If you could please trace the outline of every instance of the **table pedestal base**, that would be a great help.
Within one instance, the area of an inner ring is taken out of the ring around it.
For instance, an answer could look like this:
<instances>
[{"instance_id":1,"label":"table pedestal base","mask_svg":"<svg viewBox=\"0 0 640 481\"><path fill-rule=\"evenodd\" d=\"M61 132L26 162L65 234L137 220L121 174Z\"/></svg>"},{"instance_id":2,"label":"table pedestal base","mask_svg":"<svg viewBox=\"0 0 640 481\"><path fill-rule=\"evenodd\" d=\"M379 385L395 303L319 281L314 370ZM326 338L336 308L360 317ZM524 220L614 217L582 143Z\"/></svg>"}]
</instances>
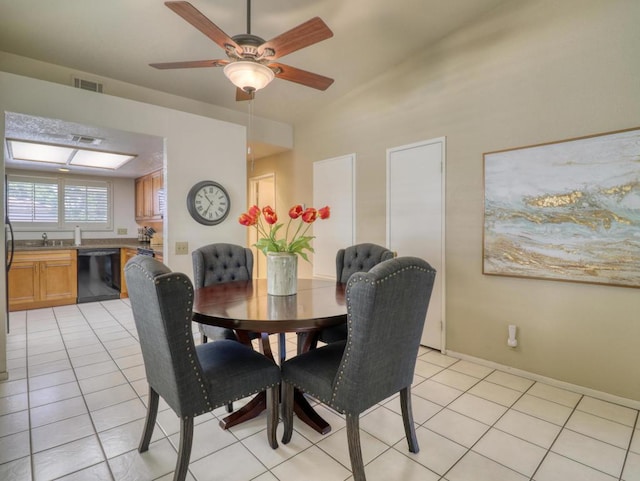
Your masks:
<instances>
[{"instance_id":1,"label":"table pedestal base","mask_svg":"<svg viewBox=\"0 0 640 481\"><path fill-rule=\"evenodd\" d=\"M315 412L302 393L297 388L294 392L294 411L300 420L307 424L320 434L326 434L331 431L331 426L321 417ZM222 429L226 429L256 417L266 408L266 393L262 392L257 395L248 403L244 406L223 419L218 423Z\"/></svg>"},{"instance_id":2,"label":"table pedestal base","mask_svg":"<svg viewBox=\"0 0 640 481\"><path fill-rule=\"evenodd\" d=\"M326 434L331 431L331 427L311 406L300 390L294 389L294 411L300 420L307 424L320 434ZM246 405L222 419L219 424L222 429L227 429L243 422L254 418L266 409L266 393L262 392L257 395ZM318 331L299 333L297 347L298 354L308 351L317 341ZM263 354L273 360L274 359L270 344L268 333L260 334L259 346ZM278 337L279 350L278 350L280 365L284 362L286 357L285 334L279 332ZM252 348L251 340L246 331L237 331L239 341Z\"/></svg>"}]
</instances>

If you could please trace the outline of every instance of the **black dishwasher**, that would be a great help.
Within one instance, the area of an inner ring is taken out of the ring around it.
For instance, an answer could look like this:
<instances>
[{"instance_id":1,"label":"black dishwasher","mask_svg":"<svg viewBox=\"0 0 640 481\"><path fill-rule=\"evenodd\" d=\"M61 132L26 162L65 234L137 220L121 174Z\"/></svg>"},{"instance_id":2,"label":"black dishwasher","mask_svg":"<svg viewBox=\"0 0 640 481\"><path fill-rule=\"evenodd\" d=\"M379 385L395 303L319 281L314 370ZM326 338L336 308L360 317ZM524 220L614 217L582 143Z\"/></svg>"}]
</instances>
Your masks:
<instances>
[{"instance_id":1,"label":"black dishwasher","mask_svg":"<svg viewBox=\"0 0 640 481\"><path fill-rule=\"evenodd\" d=\"M114 248L94 248L86 249L82 248L78 250L77 264L78 270L77 274L78 290L78 303L98 301L120 298L121 279L120 278L120 249Z\"/></svg>"}]
</instances>

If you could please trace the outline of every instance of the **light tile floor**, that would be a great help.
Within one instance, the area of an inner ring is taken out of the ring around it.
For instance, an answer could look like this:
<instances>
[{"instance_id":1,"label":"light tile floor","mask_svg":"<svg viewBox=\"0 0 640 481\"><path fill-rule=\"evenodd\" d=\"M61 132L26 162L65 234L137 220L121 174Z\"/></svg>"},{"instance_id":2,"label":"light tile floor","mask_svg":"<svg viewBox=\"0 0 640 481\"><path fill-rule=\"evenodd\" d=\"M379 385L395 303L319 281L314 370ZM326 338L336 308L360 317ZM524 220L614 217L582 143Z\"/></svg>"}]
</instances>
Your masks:
<instances>
[{"instance_id":1,"label":"light tile floor","mask_svg":"<svg viewBox=\"0 0 640 481\"><path fill-rule=\"evenodd\" d=\"M640 428L637 411L421 348L413 388L413 407L420 452L414 455L407 451L397 396L368 410L361 418L361 436L368 480L439 481L640 481ZM147 396L144 368L130 307L126 299L12 313L8 348L9 380L0 384L0 480L171 480L179 434L178 418L162 403L150 450L141 456L136 449L142 428ZM316 407L334 428L323 437L297 421L292 441L272 451L265 440L265 415L224 432L218 426L218 418L226 414L223 408L197 418L188 479L200 481L336 481L351 480L344 418L322 406ZM287 352L295 353L295 337L287 338Z\"/></svg>"}]
</instances>

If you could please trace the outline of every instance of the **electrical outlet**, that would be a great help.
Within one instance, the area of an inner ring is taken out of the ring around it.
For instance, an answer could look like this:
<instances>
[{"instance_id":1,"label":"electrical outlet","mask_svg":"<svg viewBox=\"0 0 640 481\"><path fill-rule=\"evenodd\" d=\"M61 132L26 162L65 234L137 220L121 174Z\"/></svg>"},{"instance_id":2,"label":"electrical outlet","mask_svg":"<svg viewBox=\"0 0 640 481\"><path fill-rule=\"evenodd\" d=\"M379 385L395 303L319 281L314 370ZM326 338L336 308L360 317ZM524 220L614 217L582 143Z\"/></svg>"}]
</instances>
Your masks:
<instances>
[{"instance_id":1,"label":"electrical outlet","mask_svg":"<svg viewBox=\"0 0 640 481\"><path fill-rule=\"evenodd\" d=\"M175 247L175 254L178 255L187 255L188 253L188 242L184 241L182 242L176 242Z\"/></svg>"},{"instance_id":2,"label":"electrical outlet","mask_svg":"<svg viewBox=\"0 0 640 481\"><path fill-rule=\"evenodd\" d=\"M128 232L127 228L118 228L117 231L117 235L127 235Z\"/></svg>"}]
</instances>

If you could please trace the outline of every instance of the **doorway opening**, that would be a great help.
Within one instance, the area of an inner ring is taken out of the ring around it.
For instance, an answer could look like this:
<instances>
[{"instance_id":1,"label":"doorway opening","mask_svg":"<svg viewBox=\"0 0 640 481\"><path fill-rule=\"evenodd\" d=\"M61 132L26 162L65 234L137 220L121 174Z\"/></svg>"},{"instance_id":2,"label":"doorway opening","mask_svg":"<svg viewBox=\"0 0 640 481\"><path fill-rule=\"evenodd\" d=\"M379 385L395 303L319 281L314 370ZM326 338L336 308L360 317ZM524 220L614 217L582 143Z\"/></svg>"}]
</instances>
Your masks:
<instances>
[{"instance_id":1,"label":"doorway opening","mask_svg":"<svg viewBox=\"0 0 640 481\"><path fill-rule=\"evenodd\" d=\"M275 173L268 173L260 176L249 178L249 205L257 205L261 208L269 204L275 210L277 210L276 202L275 185L276 184ZM248 229L248 243L254 255L254 267L253 278L266 278L266 257L253 246L257 241L257 234L256 229Z\"/></svg>"}]
</instances>

